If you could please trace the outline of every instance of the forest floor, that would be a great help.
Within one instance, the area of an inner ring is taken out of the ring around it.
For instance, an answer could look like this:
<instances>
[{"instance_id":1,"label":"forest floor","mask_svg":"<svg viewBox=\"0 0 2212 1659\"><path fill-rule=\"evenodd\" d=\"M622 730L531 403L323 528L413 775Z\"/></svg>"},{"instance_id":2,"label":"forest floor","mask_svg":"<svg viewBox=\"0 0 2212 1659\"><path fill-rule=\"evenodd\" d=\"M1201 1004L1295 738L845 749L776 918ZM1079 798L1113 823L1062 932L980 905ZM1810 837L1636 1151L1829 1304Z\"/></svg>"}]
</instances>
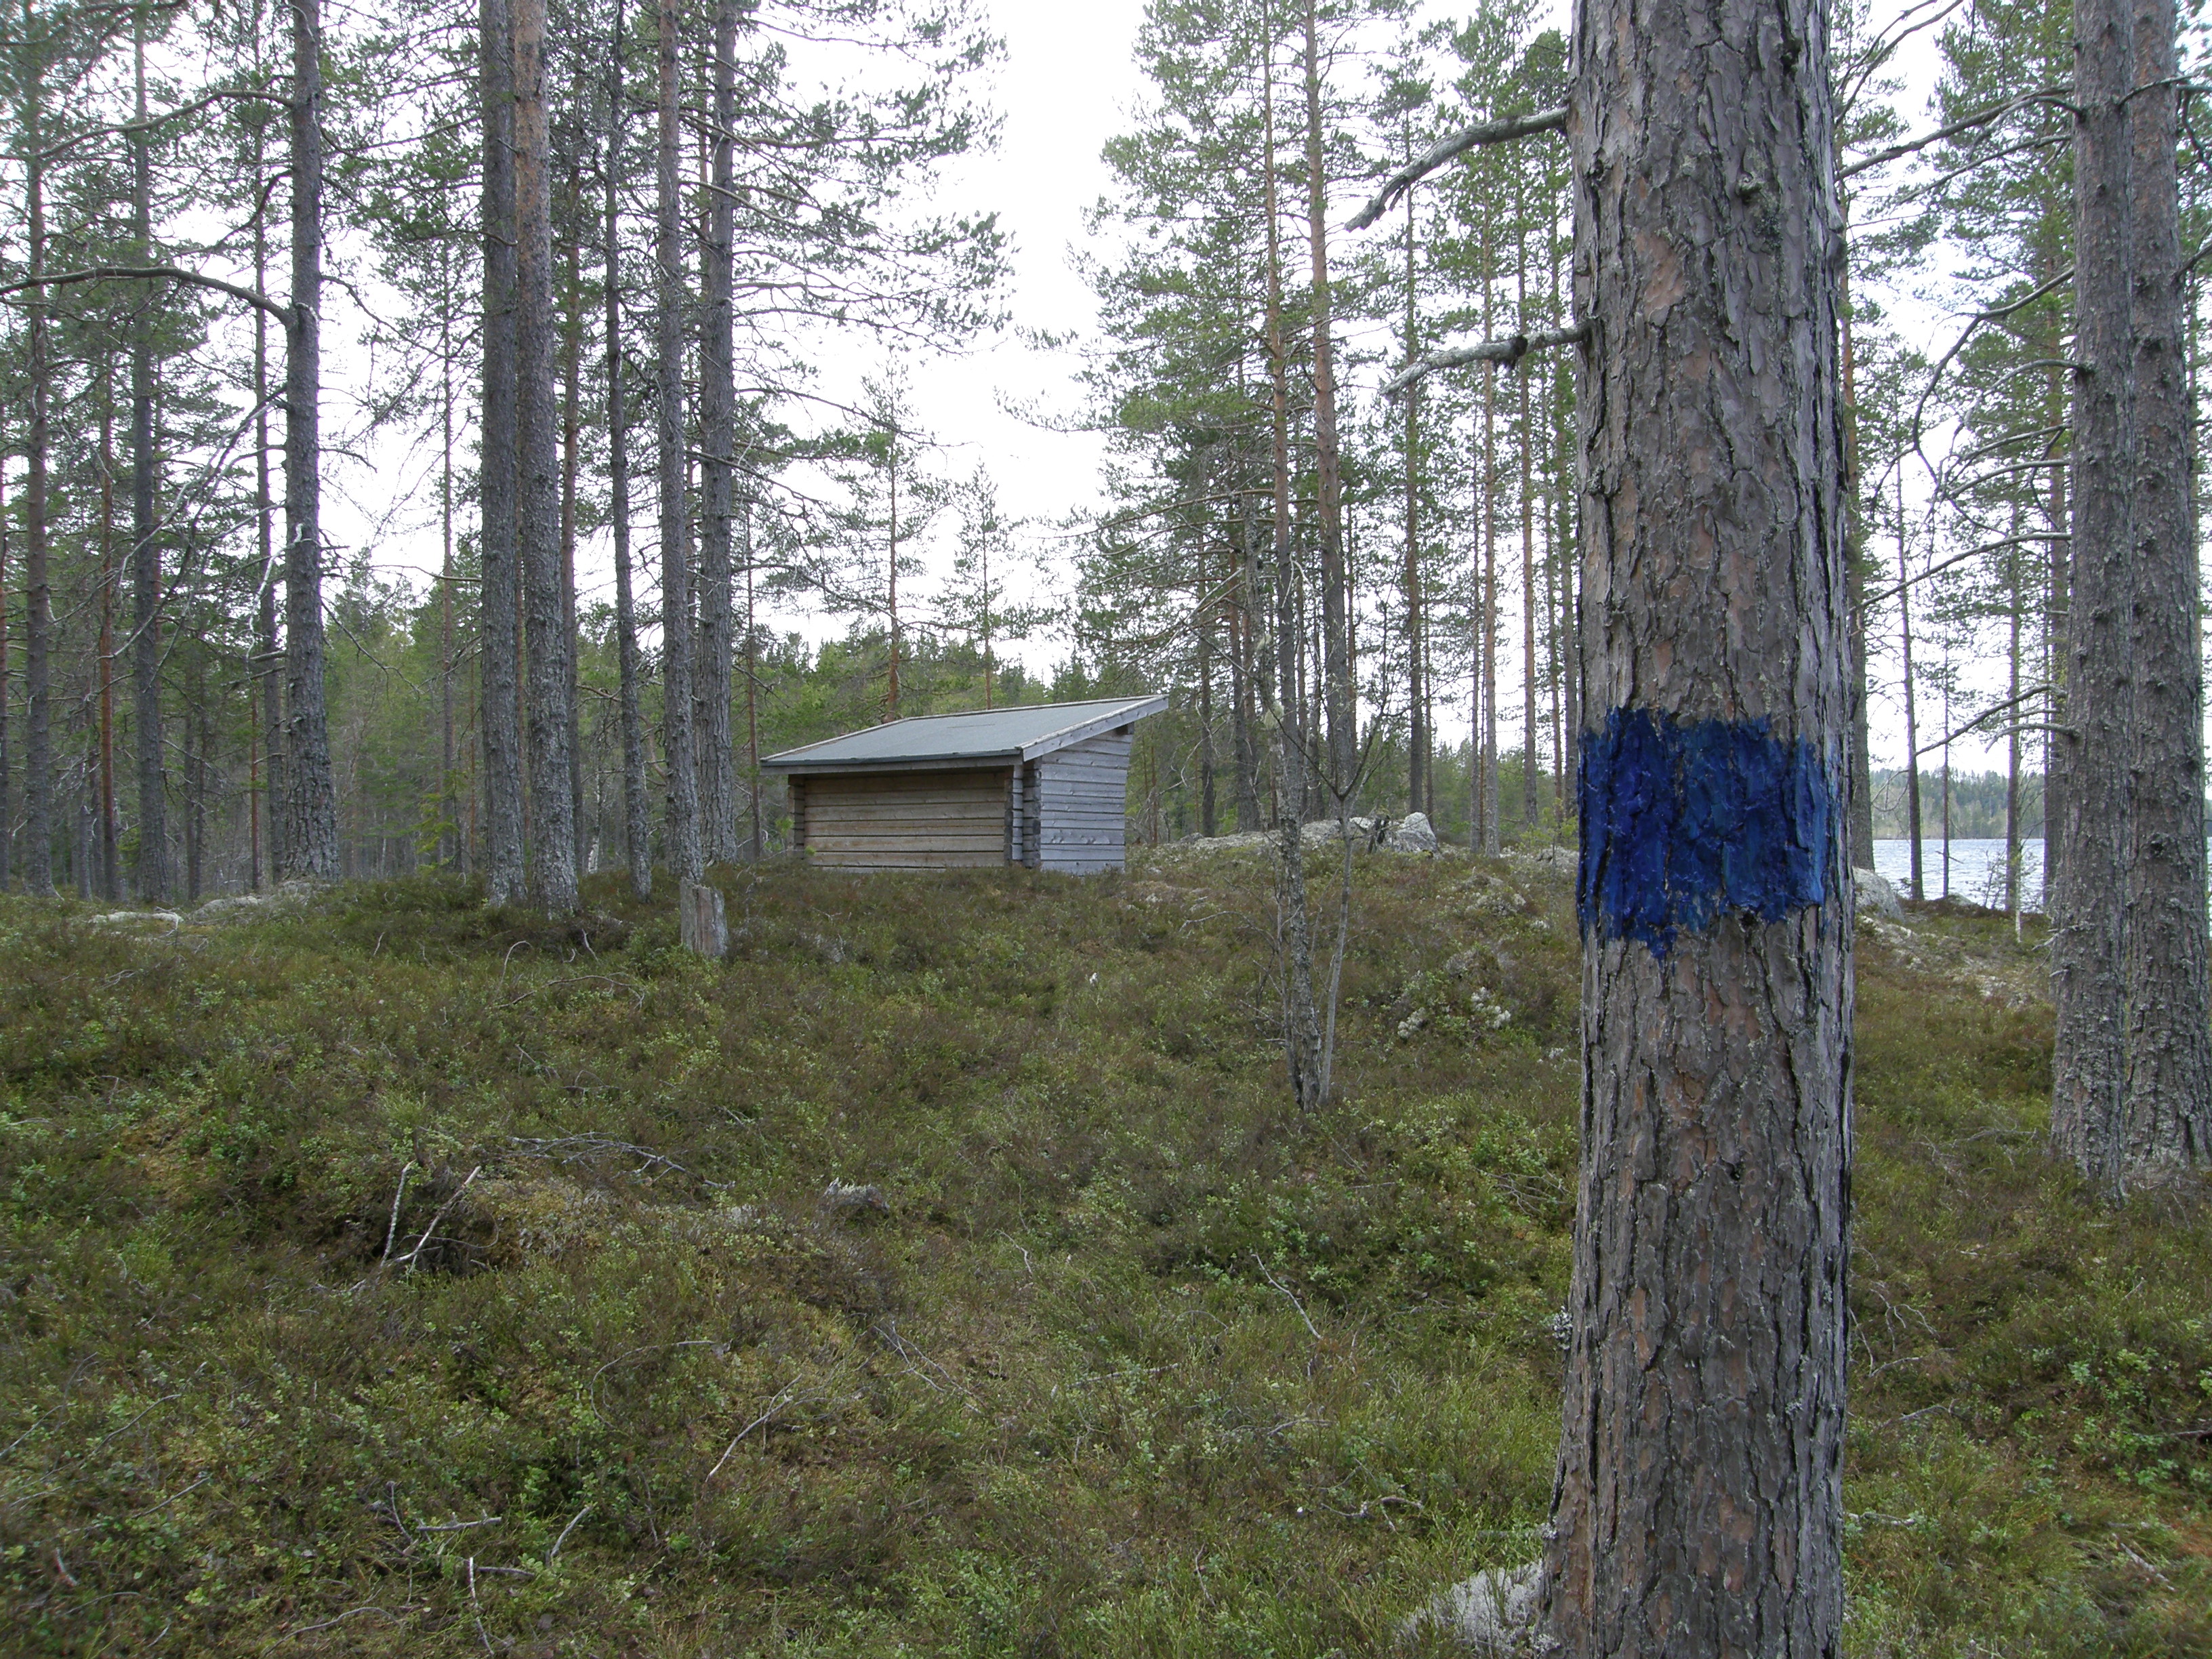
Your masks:
<instances>
[{"instance_id":1,"label":"forest floor","mask_svg":"<svg viewBox=\"0 0 2212 1659\"><path fill-rule=\"evenodd\" d=\"M1288 1113L1271 1030L1268 879L1256 855L1159 852L1123 876L1079 881L1013 872L860 879L783 866L726 874L732 958L710 964L678 949L672 917L594 878L580 926L486 910L450 881L349 887L258 919L97 926L88 908L0 900L0 1650L10 1654L1347 1655L1390 1651L1401 1621L1454 1580L1534 1554L1553 1463L1577 1125L1577 937L1567 882L1525 861L1362 858L1343 979L1340 1103L1306 1119ZM1848 1652L1859 1656L2212 1654L2212 1208L2197 1195L2100 1210L2043 1152L2051 1021L2038 943L1977 912L1929 908L1861 932Z\"/></svg>"}]
</instances>

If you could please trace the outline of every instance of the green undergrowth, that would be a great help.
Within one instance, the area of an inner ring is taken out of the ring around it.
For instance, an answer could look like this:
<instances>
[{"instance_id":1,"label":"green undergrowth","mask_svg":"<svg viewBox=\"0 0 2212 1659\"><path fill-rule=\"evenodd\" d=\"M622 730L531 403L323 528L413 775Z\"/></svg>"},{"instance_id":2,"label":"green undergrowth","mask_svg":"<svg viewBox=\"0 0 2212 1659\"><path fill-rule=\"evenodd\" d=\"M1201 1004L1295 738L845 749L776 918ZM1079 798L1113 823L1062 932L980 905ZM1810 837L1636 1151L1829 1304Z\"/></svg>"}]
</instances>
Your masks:
<instances>
[{"instance_id":1,"label":"green undergrowth","mask_svg":"<svg viewBox=\"0 0 2212 1659\"><path fill-rule=\"evenodd\" d=\"M1450 1581L1533 1555L1549 1498L1575 1158L1577 953L1569 890L1528 864L1363 859L1343 970L1339 1104L1303 1120L1284 1107L1264 865L1243 854L1158 856L1127 876L1079 880L1013 872L859 879L787 867L724 873L732 955L709 964L677 949L672 915L596 878L574 926L484 909L464 884L434 878L339 890L301 909L223 926L120 929L67 906L0 900L0 1650L28 1653L1346 1655L1391 1650L1400 1621ZM2186 1196L2100 1211L2041 1152L2049 1031L2035 940L1955 909L1864 939L1860 976L1850 1651L1861 1655L2177 1655L2212 1651L2212 1224Z\"/></svg>"}]
</instances>

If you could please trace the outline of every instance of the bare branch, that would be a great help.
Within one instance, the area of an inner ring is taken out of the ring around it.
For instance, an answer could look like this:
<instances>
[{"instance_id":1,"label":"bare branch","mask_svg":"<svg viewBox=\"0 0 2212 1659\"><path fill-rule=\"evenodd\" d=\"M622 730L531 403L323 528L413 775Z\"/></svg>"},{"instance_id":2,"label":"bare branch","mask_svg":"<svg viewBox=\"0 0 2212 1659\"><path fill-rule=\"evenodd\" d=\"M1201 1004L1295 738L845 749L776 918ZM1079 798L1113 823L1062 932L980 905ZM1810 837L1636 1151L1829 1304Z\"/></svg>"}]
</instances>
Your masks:
<instances>
[{"instance_id":1,"label":"bare branch","mask_svg":"<svg viewBox=\"0 0 2212 1659\"><path fill-rule=\"evenodd\" d=\"M1961 133L1987 126L2022 108L2039 103L2051 103L2072 111L2071 87L2059 86L2043 88L1977 110L1943 127L1879 150L1837 169L1836 177L1838 182L1911 154Z\"/></svg>"},{"instance_id":2,"label":"bare branch","mask_svg":"<svg viewBox=\"0 0 2212 1659\"><path fill-rule=\"evenodd\" d=\"M1473 149L1540 133L1564 130L1569 112L1565 106L1525 116L1510 117L1469 126L1437 142L1431 149L1390 175L1375 198L1346 227L1355 232L1372 225L1417 182L1450 160Z\"/></svg>"},{"instance_id":3,"label":"bare branch","mask_svg":"<svg viewBox=\"0 0 2212 1659\"><path fill-rule=\"evenodd\" d=\"M1511 368L1530 352L1583 343L1590 335L1590 325L1585 320L1564 330L1533 334L1520 333L1474 345L1448 348L1429 353L1408 364L1384 382L1381 391L1385 398L1394 398L1431 373L1481 363L1498 363Z\"/></svg>"}]
</instances>

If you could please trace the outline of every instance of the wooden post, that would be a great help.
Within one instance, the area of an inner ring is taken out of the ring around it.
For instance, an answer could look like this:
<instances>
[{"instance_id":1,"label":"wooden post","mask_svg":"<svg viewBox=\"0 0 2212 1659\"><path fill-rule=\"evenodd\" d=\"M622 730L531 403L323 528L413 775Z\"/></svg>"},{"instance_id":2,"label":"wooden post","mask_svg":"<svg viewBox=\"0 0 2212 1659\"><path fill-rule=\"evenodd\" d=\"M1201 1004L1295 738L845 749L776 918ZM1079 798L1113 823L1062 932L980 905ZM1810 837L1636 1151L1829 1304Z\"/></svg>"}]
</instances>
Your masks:
<instances>
[{"instance_id":1,"label":"wooden post","mask_svg":"<svg viewBox=\"0 0 2212 1659\"><path fill-rule=\"evenodd\" d=\"M681 889L679 908L680 938L684 948L717 961L727 954L728 935L723 898L718 889L702 884L686 883Z\"/></svg>"}]
</instances>

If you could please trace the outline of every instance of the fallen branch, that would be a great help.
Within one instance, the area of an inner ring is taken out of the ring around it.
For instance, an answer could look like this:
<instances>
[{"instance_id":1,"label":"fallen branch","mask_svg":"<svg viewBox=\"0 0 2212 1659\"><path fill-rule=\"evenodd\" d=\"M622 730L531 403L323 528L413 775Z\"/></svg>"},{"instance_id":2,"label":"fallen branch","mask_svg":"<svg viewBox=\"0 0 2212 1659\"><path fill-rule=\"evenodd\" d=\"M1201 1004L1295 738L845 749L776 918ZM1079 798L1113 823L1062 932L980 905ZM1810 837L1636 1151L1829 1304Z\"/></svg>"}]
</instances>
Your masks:
<instances>
[{"instance_id":1,"label":"fallen branch","mask_svg":"<svg viewBox=\"0 0 2212 1659\"><path fill-rule=\"evenodd\" d=\"M1516 116L1472 125L1440 140L1422 155L1407 163L1387 179L1376 197L1346 226L1355 232L1370 227L1420 179L1450 160L1473 149L1565 128L1569 112L1564 106L1525 116Z\"/></svg>"},{"instance_id":2,"label":"fallen branch","mask_svg":"<svg viewBox=\"0 0 2212 1659\"><path fill-rule=\"evenodd\" d=\"M1519 333L1470 346L1442 349L1414 360L1384 382L1381 391L1385 398L1394 398L1431 373L1481 363L1497 363L1512 368L1529 352L1583 343L1589 337L1592 325L1586 320L1563 330L1534 334Z\"/></svg>"},{"instance_id":3,"label":"fallen branch","mask_svg":"<svg viewBox=\"0 0 2212 1659\"><path fill-rule=\"evenodd\" d=\"M411 1271L411 1266L434 1231L435 1228L480 1173L483 1166L479 1164L471 1170L460 1187L446 1201L436 1212L413 1249L401 1261L401 1265Z\"/></svg>"},{"instance_id":4,"label":"fallen branch","mask_svg":"<svg viewBox=\"0 0 2212 1659\"><path fill-rule=\"evenodd\" d=\"M1325 1340L1299 1299L1279 1280L1255 1251L1253 1255L1253 1259L1270 1284L1288 1300L1316 1342Z\"/></svg>"}]
</instances>

